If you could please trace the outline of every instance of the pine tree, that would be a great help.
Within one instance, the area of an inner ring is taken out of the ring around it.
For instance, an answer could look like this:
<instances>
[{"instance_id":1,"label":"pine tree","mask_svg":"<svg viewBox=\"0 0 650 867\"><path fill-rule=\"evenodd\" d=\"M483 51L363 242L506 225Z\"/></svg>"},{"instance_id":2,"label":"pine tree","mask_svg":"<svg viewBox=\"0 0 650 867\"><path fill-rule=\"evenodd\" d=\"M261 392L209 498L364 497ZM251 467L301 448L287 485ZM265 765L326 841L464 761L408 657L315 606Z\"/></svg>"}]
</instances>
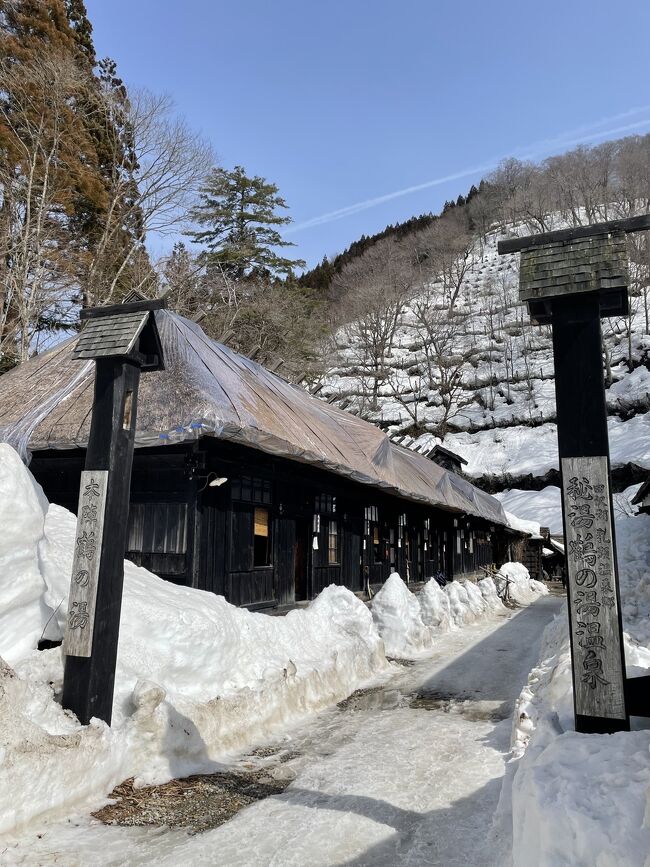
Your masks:
<instances>
[{"instance_id":1,"label":"pine tree","mask_svg":"<svg viewBox=\"0 0 650 867\"><path fill-rule=\"evenodd\" d=\"M73 32L80 54L86 61L91 70L96 66L96 55L94 45L92 38L92 26L88 18L85 3L81 0L65 0L65 4L66 14L69 25Z\"/></svg>"},{"instance_id":2,"label":"pine tree","mask_svg":"<svg viewBox=\"0 0 650 867\"><path fill-rule=\"evenodd\" d=\"M242 165L230 171L222 168L214 168L201 191L199 204L190 212L190 218L201 228L187 234L194 242L206 246L205 260L209 269L220 269L228 278L239 279L249 276L288 274L292 268L305 266L303 260L292 260L279 255L276 249L293 245L283 239L276 228L291 222L291 218L277 213L277 209L287 209L286 201L278 194L278 187L259 176L248 177Z\"/></svg>"}]
</instances>

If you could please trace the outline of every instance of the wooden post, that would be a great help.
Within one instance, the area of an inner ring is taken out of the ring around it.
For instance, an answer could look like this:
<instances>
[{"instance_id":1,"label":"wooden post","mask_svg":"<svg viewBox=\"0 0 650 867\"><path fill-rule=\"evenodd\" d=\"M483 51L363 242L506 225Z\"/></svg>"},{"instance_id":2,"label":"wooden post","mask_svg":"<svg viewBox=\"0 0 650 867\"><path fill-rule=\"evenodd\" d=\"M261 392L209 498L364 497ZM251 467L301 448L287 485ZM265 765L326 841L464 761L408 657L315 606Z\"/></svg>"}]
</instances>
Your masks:
<instances>
[{"instance_id":1,"label":"wooden post","mask_svg":"<svg viewBox=\"0 0 650 867\"><path fill-rule=\"evenodd\" d=\"M163 367L162 350L153 311L165 305L159 301L139 301L135 303L83 311L82 316L90 320L79 337L72 357L78 359L95 358L96 366L93 409L85 466L81 479L76 536L66 629L63 648L66 653L62 705L75 713L82 724L88 724L93 716L111 723L124 574L124 558L127 542L131 474L136 427L138 389L141 370L157 370Z\"/></svg>"},{"instance_id":2,"label":"wooden post","mask_svg":"<svg viewBox=\"0 0 650 867\"><path fill-rule=\"evenodd\" d=\"M82 724L87 724L93 716L111 724L114 684L124 572L124 556L127 540L130 486L137 408L137 394L140 375L139 365L130 361L111 358L97 361L94 407L84 473L82 477L72 589L76 596L81 592L84 598L71 599L65 646L66 657L62 705L76 714ZM95 569L85 587L79 587L77 558L89 553ZM94 505L103 516L103 522L98 526L93 523ZM80 610L88 621L84 628L78 614Z\"/></svg>"},{"instance_id":3,"label":"wooden post","mask_svg":"<svg viewBox=\"0 0 650 867\"><path fill-rule=\"evenodd\" d=\"M602 359L599 298L596 293L555 298L552 304L552 319L559 454L562 484L562 502L568 575L568 597L576 732L612 732L629 729L629 718L625 704L625 665L610 478L609 451Z\"/></svg>"},{"instance_id":4,"label":"wooden post","mask_svg":"<svg viewBox=\"0 0 650 867\"><path fill-rule=\"evenodd\" d=\"M647 694L650 678L626 679L614 525L600 322L602 316L626 314L628 310L626 233L650 229L650 215L498 242L499 253L521 252L519 298L527 303L531 317L537 324L552 324L563 518L568 576L568 602L576 731L602 733L629 730L629 711L650 716L650 704Z\"/></svg>"}]
</instances>

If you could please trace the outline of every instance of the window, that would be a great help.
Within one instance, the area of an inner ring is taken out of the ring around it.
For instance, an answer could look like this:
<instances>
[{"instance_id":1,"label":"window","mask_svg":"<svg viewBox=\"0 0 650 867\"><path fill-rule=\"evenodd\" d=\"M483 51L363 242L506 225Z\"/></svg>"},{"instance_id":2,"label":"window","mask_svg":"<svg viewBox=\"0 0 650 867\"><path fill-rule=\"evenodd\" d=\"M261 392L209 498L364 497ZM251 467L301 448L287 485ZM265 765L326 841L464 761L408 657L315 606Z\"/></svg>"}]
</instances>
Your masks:
<instances>
[{"instance_id":1,"label":"window","mask_svg":"<svg viewBox=\"0 0 650 867\"><path fill-rule=\"evenodd\" d=\"M378 509L375 505L374 507L366 507L364 511L364 533L367 537L371 535L371 530L370 526L371 522L378 522Z\"/></svg>"},{"instance_id":2,"label":"window","mask_svg":"<svg viewBox=\"0 0 650 867\"><path fill-rule=\"evenodd\" d=\"M131 552L171 554L182 554L186 553L187 535L187 505L183 503L134 503L130 506L127 550Z\"/></svg>"},{"instance_id":3,"label":"window","mask_svg":"<svg viewBox=\"0 0 650 867\"><path fill-rule=\"evenodd\" d=\"M257 568L271 565L270 552L269 509L256 507L254 510L253 568Z\"/></svg>"},{"instance_id":4,"label":"window","mask_svg":"<svg viewBox=\"0 0 650 867\"><path fill-rule=\"evenodd\" d=\"M407 518L406 514L400 514L398 517L398 547L401 548L404 544L408 549L408 538L406 535ZM408 553L406 555L408 558Z\"/></svg>"},{"instance_id":5,"label":"window","mask_svg":"<svg viewBox=\"0 0 650 867\"><path fill-rule=\"evenodd\" d=\"M233 479L232 484L232 499L245 502L265 504L270 505L272 501L271 492L271 481L248 476L243 476L238 479Z\"/></svg>"},{"instance_id":6,"label":"window","mask_svg":"<svg viewBox=\"0 0 650 867\"><path fill-rule=\"evenodd\" d=\"M336 520L330 520L328 530L328 564L338 564L339 560L338 547L338 525Z\"/></svg>"},{"instance_id":7,"label":"window","mask_svg":"<svg viewBox=\"0 0 650 867\"><path fill-rule=\"evenodd\" d=\"M336 496L323 494L315 496L315 512L321 514L331 514L336 513Z\"/></svg>"}]
</instances>

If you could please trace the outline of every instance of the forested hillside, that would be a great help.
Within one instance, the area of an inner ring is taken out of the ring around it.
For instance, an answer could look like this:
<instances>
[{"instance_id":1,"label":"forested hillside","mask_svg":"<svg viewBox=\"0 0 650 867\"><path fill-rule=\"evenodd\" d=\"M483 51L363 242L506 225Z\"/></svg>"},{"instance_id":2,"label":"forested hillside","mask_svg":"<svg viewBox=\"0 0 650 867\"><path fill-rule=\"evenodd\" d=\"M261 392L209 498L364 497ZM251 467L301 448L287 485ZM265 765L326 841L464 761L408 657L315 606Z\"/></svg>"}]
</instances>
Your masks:
<instances>
[{"instance_id":1,"label":"forested hillside","mask_svg":"<svg viewBox=\"0 0 650 867\"><path fill-rule=\"evenodd\" d=\"M97 59L84 0L0 1L0 372L78 330L82 307L114 303L134 289L146 296L166 295L168 307L198 321L212 337L390 431L422 443L441 440L468 458L468 472L494 488L512 481L538 487L556 471L553 378L549 329L532 327L517 298L517 257L496 257L497 238L645 213L650 209L650 136L635 136L553 156L538 165L511 159L436 214L427 213L360 239L339 255L296 277L303 265L281 233L292 218L277 185L240 165L218 166L208 144L179 116L168 98L126 86L111 58ZM631 268L629 316L604 322L603 354L610 405L614 462L630 477L645 465L645 414L648 407L650 249L646 234L629 235ZM164 238L169 252L157 258L151 252Z\"/></svg>"},{"instance_id":2,"label":"forested hillside","mask_svg":"<svg viewBox=\"0 0 650 867\"><path fill-rule=\"evenodd\" d=\"M525 306L518 302L518 255L497 256L497 238L590 223L649 211L650 203L650 136L630 138L592 148L581 148L536 167L508 160L468 202L450 208L423 228L399 237L390 233L348 260L331 281L341 319L331 345L331 363L318 394L380 425L394 435L409 437L402 442L422 449L441 441L468 459L467 472L493 491L514 485L538 488L557 479L553 370L550 327L531 326ZM603 356L609 408L612 458L620 488L639 478L639 468L650 467L650 378L648 354L650 347L650 263L647 232L630 236L630 309L628 317L603 320Z\"/></svg>"}]
</instances>

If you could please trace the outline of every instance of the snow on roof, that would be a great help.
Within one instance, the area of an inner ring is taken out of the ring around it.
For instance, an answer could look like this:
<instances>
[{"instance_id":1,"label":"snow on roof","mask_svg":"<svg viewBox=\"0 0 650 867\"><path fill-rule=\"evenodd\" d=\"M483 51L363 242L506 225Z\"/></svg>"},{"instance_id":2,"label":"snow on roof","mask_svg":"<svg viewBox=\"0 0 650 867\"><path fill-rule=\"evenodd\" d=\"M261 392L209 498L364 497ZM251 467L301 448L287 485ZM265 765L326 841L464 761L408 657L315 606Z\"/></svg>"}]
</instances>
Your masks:
<instances>
[{"instance_id":1,"label":"snow on roof","mask_svg":"<svg viewBox=\"0 0 650 867\"><path fill-rule=\"evenodd\" d=\"M278 456L318 466L365 484L384 488L406 498L449 510L472 514L503 525L507 523L501 503L421 455L393 444L381 429L316 398L249 359L210 339L197 324L167 310L158 310L155 315L165 358L165 370L146 374L140 381L135 442L140 447L192 440L207 435L229 440ZM22 451L85 447L88 440L93 392L93 362L79 363L72 358L79 337L74 337L35 357L0 378L0 436Z\"/></svg>"},{"instance_id":2,"label":"snow on roof","mask_svg":"<svg viewBox=\"0 0 650 867\"><path fill-rule=\"evenodd\" d=\"M526 520L522 519L511 513L505 510L506 519L510 528L519 532L526 533L534 539L542 539L540 532L540 524L534 521Z\"/></svg>"},{"instance_id":3,"label":"snow on roof","mask_svg":"<svg viewBox=\"0 0 650 867\"><path fill-rule=\"evenodd\" d=\"M565 548L564 544L556 540L551 537L549 540L549 544L554 551L563 555L565 554Z\"/></svg>"}]
</instances>

